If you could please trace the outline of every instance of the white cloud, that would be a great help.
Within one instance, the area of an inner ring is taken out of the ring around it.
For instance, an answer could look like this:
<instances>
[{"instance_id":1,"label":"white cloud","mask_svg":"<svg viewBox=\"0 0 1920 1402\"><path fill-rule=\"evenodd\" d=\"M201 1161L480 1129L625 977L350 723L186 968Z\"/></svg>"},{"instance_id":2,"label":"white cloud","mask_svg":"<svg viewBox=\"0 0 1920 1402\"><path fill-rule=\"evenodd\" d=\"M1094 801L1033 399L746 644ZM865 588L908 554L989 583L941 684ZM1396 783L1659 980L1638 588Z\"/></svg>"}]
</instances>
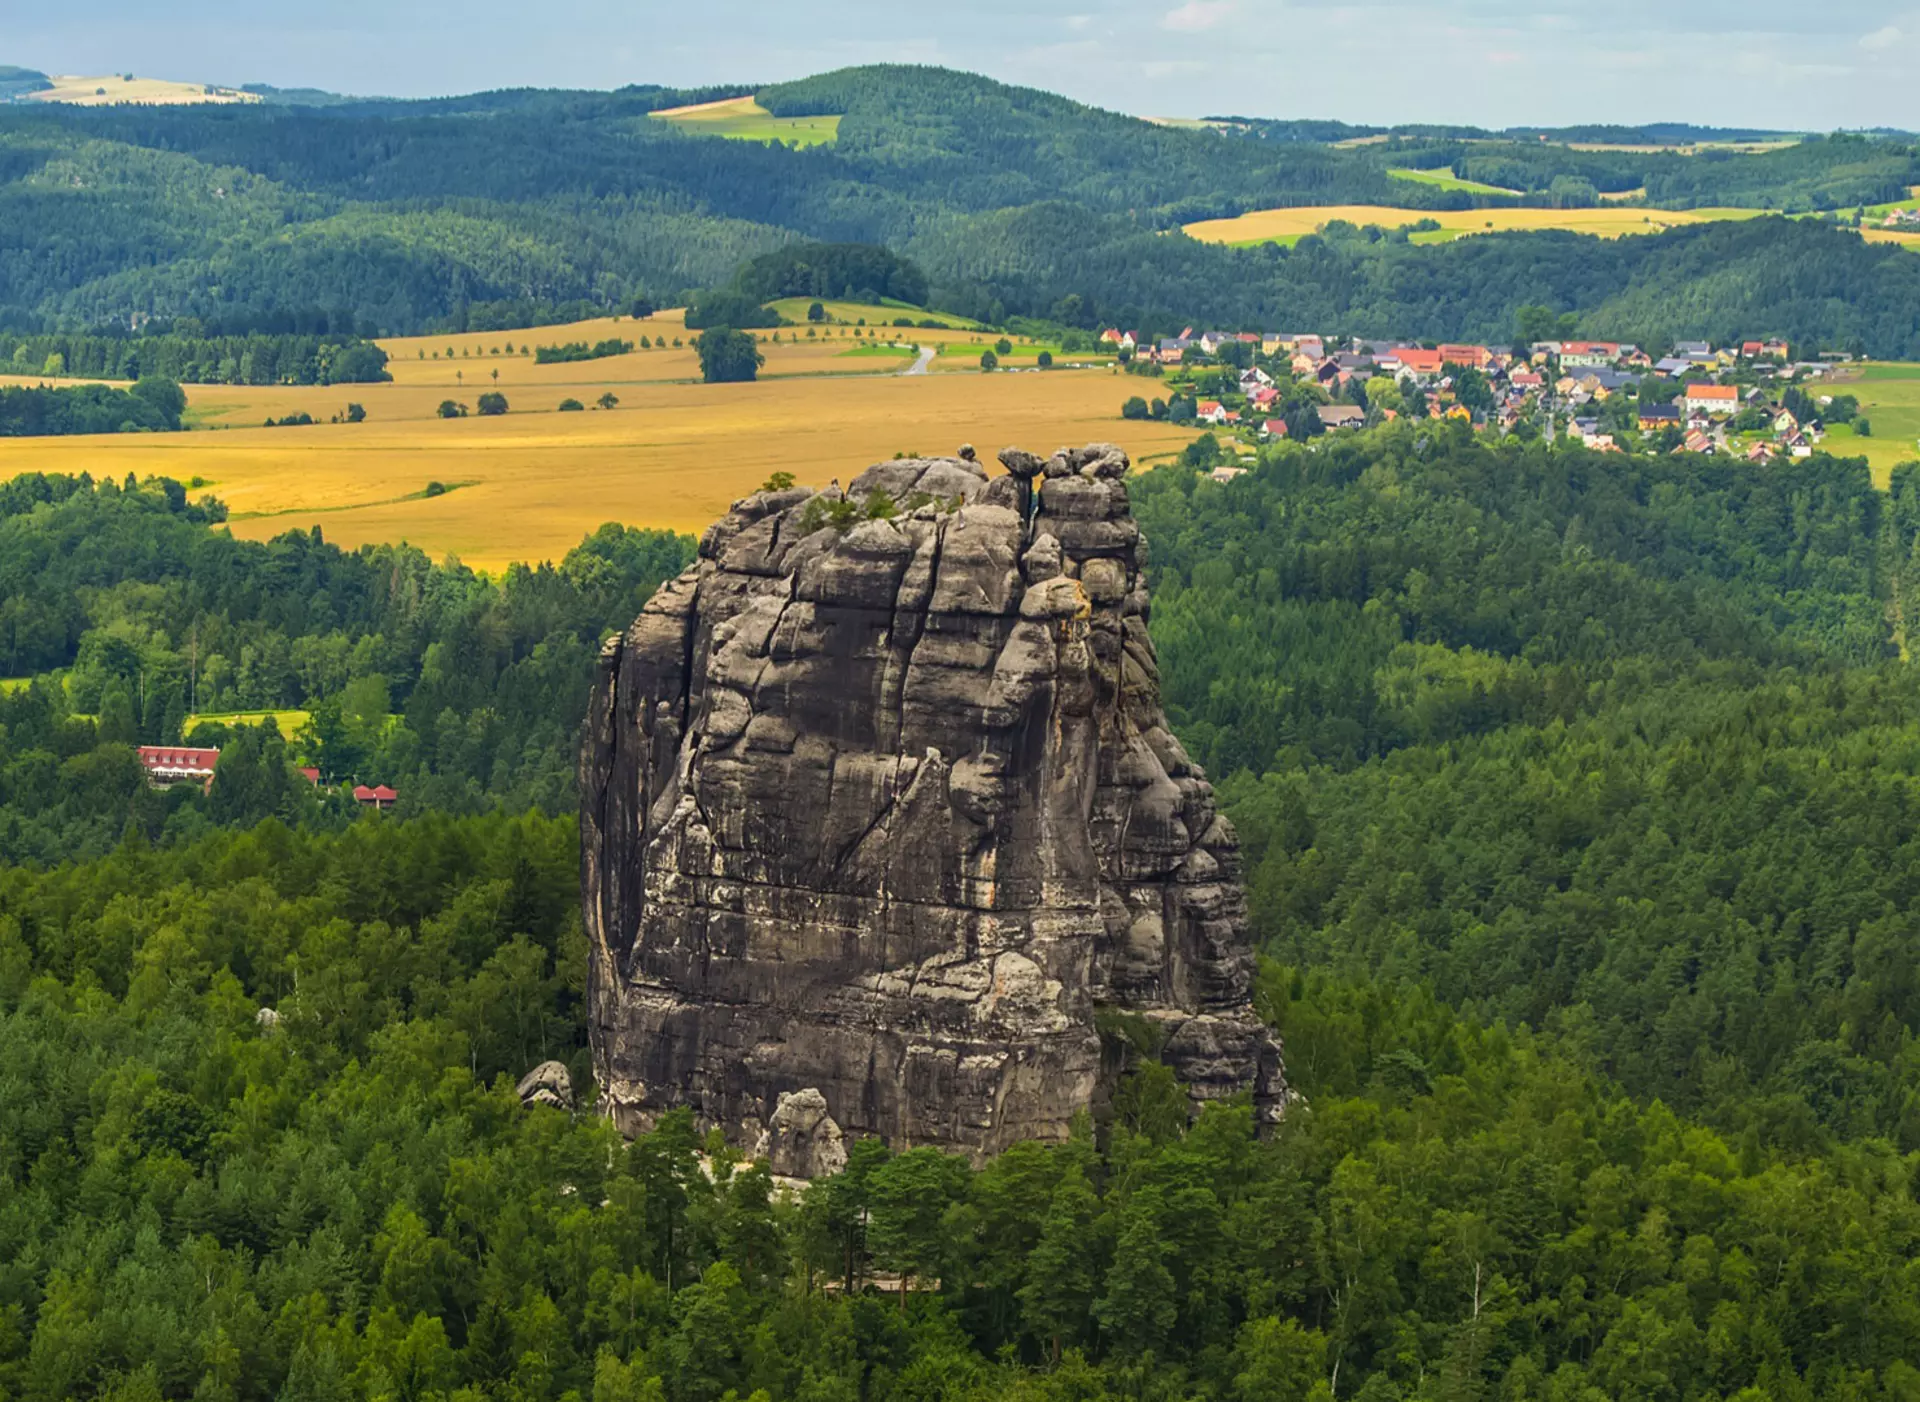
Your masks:
<instances>
[{"instance_id":1,"label":"white cloud","mask_svg":"<svg viewBox=\"0 0 1920 1402\"><path fill-rule=\"evenodd\" d=\"M1091 26L1093 19L1092 14L1074 14L1066 17L1064 22L1067 28L1077 32L1084 31Z\"/></svg>"},{"instance_id":2,"label":"white cloud","mask_svg":"<svg viewBox=\"0 0 1920 1402\"><path fill-rule=\"evenodd\" d=\"M1227 19L1234 8L1233 0L1186 0L1183 4L1168 12L1162 19L1162 28L1182 32L1202 32L1213 29Z\"/></svg>"},{"instance_id":3,"label":"white cloud","mask_svg":"<svg viewBox=\"0 0 1920 1402\"><path fill-rule=\"evenodd\" d=\"M1887 25L1862 37L1859 42L1860 47L1871 52L1876 52L1891 48L1900 43L1904 36L1902 32L1897 26Z\"/></svg>"}]
</instances>

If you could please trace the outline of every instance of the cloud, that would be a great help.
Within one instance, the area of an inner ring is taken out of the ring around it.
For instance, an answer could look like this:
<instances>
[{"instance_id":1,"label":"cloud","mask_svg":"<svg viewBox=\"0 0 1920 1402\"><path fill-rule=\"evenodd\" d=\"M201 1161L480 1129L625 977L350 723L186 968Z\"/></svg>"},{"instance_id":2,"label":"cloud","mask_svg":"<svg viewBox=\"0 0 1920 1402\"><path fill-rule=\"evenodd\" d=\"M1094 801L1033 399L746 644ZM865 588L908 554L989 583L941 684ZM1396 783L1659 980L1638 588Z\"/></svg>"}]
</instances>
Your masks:
<instances>
[{"instance_id":1,"label":"cloud","mask_svg":"<svg viewBox=\"0 0 1920 1402\"><path fill-rule=\"evenodd\" d=\"M1093 19L1092 14L1074 14L1066 17L1064 22L1067 28L1076 32L1086 30L1091 26Z\"/></svg>"},{"instance_id":2,"label":"cloud","mask_svg":"<svg viewBox=\"0 0 1920 1402\"><path fill-rule=\"evenodd\" d=\"M1162 19L1162 28L1182 32L1203 32L1215 28L1229 17L1234 8L1234 0L1186 0L1183 4L1168 12Z\"/></svg>"},{"instance_id":3,"label":"cloud","mask_svg":"<svg viewBox=\"0 0 1920 1402\"><path fill-rule=\"evenodd\" d=\"M1859 41L1860 47L1871 52L1877 52L1891 48L1900 43L1904 36L1902 32L1897 26L1887 25L1862 37Z\"/></svg>"}]
</instances>

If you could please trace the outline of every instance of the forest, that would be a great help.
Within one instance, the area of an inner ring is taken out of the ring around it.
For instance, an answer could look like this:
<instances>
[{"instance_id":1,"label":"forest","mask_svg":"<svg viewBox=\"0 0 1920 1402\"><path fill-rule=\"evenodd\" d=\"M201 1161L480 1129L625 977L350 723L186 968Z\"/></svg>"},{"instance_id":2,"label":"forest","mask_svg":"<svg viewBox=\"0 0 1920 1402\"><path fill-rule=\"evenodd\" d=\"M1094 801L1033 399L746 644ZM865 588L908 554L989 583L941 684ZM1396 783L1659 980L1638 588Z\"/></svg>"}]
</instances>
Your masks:
<instances>
[{"instance_id":1,"label":"forest","mask_svg":"<svg viewBox=\"0 0 1920 1402\"><path fill-rule=\"evenodd\" d=\"M1183 1091L1147 1059L1068 1144L1021 1147L985 1165L869 1143L799 1200L680 1115L626 1145L592 1114L519 1106L513 1080L555 1058L589 1101L570 762L592 651L691 550L691 541L604 527L562 562L488 581L400 550L342 552L307 534L236 543L179 486L25 477L0 489L0 590L11 671L41 680L0 692L0 1067L0 1397L749 1401L1268 1402L1421 1399L1909 1399L1920 1395L1918 975L1906 917L1920 879L1920 696L1903 653L1920 543L1920 465L1878 493L1858 461L1629 457L1406 423L1274 450L1230 484L1176 463L1131 479L1132 505L1152 543L1153 627L1171 719L1239 825L1262 960L1257 1005L1282 1033L1294 1103L1268 1139L1230 1103L1189 1123ZM310 705L307 736L234 728L209 793L147 790L129 744L177 723L180 661L226 705ZM400 813L368 815L291 774L307 743L353 767L410 749Z\"/></svg>"},{"instance_id":2,"label":"forest","mask_svg":"<svg viewBox=\"0 0 1920 1402\"><path fill-rule=\"evenodd\" d=\"M219 789L206 801L181 791L149 796L131 762L135 743L223 743L220 725L186 726L193 713L308 710L311 734L275 736L273 762L282 772L296 751L327 780L389 784L401 793L400 812L571 811L577 726L600 638L631 621L648 594L692 558L690 538L606 524L556 566L515 567L496 580L405 546L339 550L314 530L256 544L215 529L223 510L190 501L181 484L27 475L0 486L0 673L22 683L0 696L0 860L43 861L107 850L132 822L153 842L223 819ZM275 813L298 820L304 787L270 782L265 792L229 805L240 822Z\"/></svg>"},{"instance_id":3,"label":"forest","mask_svg":"<svg viewBox=\"0 0 1920 1402\"><path fill-rule=\"evenodd\" d=\"M842 114L837 141L801 149L689 134L646 114L701 95L648 87L608 93L520 91L429 101L159 108L5 107L0 126L0 325L13 339L191 319L221 335L350 329L354 336L511 327L623 309L643 295L660 306L729 287L872 290L998 323L1017 317L1187 324L1192 319L1443 339L1481 338L1527 301L1581 314L1584 332L1635 338L1783 334L1890 357L1915 354L1920 293L1907 249L1863 244L1851 230L1760 219L1738 234L1723 224L1616 242L1552 233L1516 233L1427 248L1379 231L1302 242L1305 252L1204 246L1174 232L1181 223L1272 206L1360 202L1441 211L1488 203L1578 204L1640 188L1652 204L1852 213L1920 181L1913 145L1898 137L1835 136L1756 153L1588 152L1558 143L1408 132L1373 147L1166 127L951 70L878 65L762 88L759 98L780 115ZM264 373L261 351L223 346L173 378ZM1453 171L1520 194L1470 193L1393 177L1404 166ZM891 292L898 258L925 271ZM794 245L839 246L834 266Z\"/></svg>"},{"instance_id":4,"label":"forest","mask_svg":"<svg viewBox=\"0 0 1920 1402\"><path fill-rule=\"evenodd\" d=\"M149 375L125 389L96 383L64 387L11 385L0 386L0 437L13 437L134 432L179 431L186 402L184 393L174 381Z\"/></svg>"}]
</instances>

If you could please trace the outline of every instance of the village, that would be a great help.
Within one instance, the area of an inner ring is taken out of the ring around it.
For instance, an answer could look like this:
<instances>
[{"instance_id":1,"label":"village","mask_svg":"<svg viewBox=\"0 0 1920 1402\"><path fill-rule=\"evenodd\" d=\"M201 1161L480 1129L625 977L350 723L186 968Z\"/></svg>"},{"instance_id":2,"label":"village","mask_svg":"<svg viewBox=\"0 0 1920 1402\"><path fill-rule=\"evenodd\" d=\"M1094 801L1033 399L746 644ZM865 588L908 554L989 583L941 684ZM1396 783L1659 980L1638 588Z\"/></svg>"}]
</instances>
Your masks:
<instances>
[{"instance_id":1,"label":"village","mask_svg":"<svg viewBox=\"0 0 1920 1402\"><path fill-rule=\"evenodd\" d=\"M1800 359L1783 339L1752 339L1720 347L1705 341L1680 341L1658 355L1636 344L1593 340L1544 340L1509 349L1467 343L1430 345L1306 334L1194 331L1155 340L1115 328L1100 337L1133 374L1164 382L1164 397L1128 399L1122 416L1187 421L1232 432L1243 445L1307 438L1406 417L1459 420L1503 433L1575 439L1594 449L1736 454L1754 461L1776 455L1809 456L1837 424L1858 438L1872 433L1853 396L1829 392L1836 367L1851 358L1835 351ZM1240 471L1231 465L1214 470L1224 481Z\"/></svg>"}]
</instances>

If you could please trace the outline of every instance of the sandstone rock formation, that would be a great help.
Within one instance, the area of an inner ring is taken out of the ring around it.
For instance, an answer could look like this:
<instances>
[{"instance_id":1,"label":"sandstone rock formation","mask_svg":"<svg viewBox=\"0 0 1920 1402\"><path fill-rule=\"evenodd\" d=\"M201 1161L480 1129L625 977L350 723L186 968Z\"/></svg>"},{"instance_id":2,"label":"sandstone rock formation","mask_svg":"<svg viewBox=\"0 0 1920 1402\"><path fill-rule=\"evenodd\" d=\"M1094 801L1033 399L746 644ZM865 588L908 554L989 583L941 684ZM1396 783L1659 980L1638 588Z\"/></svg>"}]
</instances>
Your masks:
<instances>
[{"instance_id":1,"label":"sandstone rock formation","mask_svg":"<svg viewBox=\"0 0 1920 1402\"><path fill-rule=\"evenodd\" d=\"M1043 459L1010 448L995 480L971 457L882 462L841 491L775 490L746 498L705 534L695 566L662 588L603 656L582 754L583 907L591 946L590 1028L604 1108L629 1133L681 1104L790 1175L829 1173L863 1134L987 1155L1023 1138L1061 1139L1077 1111L1098 1105L1126 1053L1116 1027L1144 1034L1200 1101L1250 1088L1263 1117L1277 1117L1284 1096L1278 1045L1248 1006L1251 969L1235 834L1163 717L1142 566L1147 548L1129 514L1123 452L1101 444Z\"/></svg>"}]
</instances>

